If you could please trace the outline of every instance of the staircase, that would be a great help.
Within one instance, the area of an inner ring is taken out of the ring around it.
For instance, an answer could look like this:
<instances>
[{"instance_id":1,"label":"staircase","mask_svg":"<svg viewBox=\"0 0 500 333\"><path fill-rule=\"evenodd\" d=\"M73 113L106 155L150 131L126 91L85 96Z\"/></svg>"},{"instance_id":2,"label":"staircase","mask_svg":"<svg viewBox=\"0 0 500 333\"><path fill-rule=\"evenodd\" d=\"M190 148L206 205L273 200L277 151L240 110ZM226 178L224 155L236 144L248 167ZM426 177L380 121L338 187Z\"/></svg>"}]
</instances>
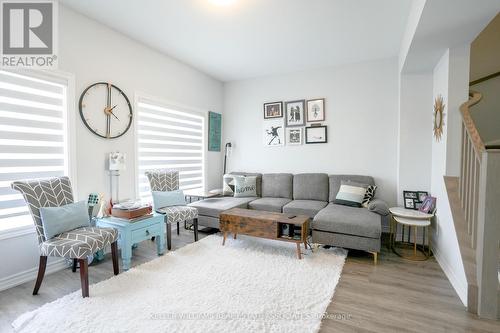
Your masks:
<instances>
[{"instance_id":1,"label":"staircase","mask_svg":"<svg viewBox=\"0 0 500 333\"><path fill-rule=\"evenodd\" d=\"M500 241L500 147L496 145L485 145L470 114L471 108L480 101L482 97L480 93L471 91L468 101L461 105L460 110L462 117L462 141L461 172L460 177L444 177L447 192L468 285L467 310L484 318L500 319Z\"/></svg>"}]
</instances>

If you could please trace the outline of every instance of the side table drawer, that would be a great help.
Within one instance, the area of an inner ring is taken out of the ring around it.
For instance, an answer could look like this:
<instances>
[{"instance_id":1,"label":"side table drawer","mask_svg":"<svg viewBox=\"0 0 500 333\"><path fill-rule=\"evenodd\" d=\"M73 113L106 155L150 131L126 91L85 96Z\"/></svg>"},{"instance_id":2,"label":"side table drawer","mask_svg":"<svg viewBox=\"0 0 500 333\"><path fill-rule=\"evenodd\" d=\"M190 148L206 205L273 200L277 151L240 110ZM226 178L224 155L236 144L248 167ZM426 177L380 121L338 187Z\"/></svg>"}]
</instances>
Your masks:
<instances>
[{"instance_id":1,"label":"side table drawer","mask_svg":"<svg viewBox=\"0 0 500 333\"><path fill-rule=\"evenodd\" d=\"M150 238L159 234L161 234L161 225L154 225L146 227L140 229L134 230L131 232L132 240L133 242L137 242Z\"/></svg>"}]
</instances>

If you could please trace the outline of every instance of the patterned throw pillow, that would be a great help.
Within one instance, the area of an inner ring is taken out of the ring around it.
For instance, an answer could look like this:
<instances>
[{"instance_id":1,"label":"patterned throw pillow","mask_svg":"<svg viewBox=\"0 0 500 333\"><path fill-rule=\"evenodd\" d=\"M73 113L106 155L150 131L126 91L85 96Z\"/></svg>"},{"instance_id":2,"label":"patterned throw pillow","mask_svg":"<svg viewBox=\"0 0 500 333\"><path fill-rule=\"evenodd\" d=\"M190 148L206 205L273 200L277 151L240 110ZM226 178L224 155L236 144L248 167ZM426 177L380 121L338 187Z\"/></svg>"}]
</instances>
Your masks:
<instances>
[{"instance_id":1,"label":"patterned throw pillow","mask_svg":"<svg viewBox=\"0 0 500 333\"><path fill-rule=\"evenodd\" d=\"M354 182L350 182L342 181L339 191L334 202L334 203L348 206L357 207L362 207L362 204L368 185Z\"/></svg>"},{"instance_id":2,"label":"patterned throw pillow","mask_svg":"<svg viewBox=\"0 0 500 333\"><path fill-rule=\"evenodd\" d=\"M374 197L377 186L373 185L369 185L367 188L362 204L363 207L368 208L368 205L370 202Z\"/></svg>"},{"instance_id":3,"label":"patterned throw pillow","mask_svg":"<svg viewBox=\"0 0 500 333\"><path fill-rule=\"evenodd\" d=\"M225 174L223 177L223 196L233 196L234 194L234 175L229 174Z\"/></svg>"},{"instance_id":4,"label":"patterned throw pillow","mask_svg":"<svg viewBox=\"0 0 500 333\"><path fill-rule=\"evenodd\" d=\"M255 197L257 196L256 187L256 176L235 176L234 178L235 188L234 193L234 197Z\"/></svg>"}]
</instances>

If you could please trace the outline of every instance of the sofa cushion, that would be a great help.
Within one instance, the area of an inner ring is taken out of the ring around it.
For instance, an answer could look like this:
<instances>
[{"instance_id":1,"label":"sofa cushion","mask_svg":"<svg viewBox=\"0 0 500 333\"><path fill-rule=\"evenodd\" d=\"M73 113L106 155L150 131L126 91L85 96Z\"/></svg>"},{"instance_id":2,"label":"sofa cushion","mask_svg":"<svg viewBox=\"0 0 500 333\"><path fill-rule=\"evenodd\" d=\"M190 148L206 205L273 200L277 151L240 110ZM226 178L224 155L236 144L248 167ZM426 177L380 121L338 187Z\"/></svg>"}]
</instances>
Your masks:
<instances>
[{"instance_id":1,"label":"sofa cushion","mask_svg":"<svg viewBox=\"0 0 500 333\"><path fill-rule=\"evenodd\" d=\"M374 238L380 238L381 234L381 216L372 212L365 208L358 208L330 203L315 216L312 223L312 229L331 232Z\"/></svg>"},{"instance_id":2,"label":"sofa cushion","mask_svg":"<svg viewBox=\"0 0 500 333\"><path fill-rule=\"evenodd\" d=\"M339 191L334 202L337 204L355 207L362 207L362 203L366 192L369 185L354 182L350 182L342 181Z\"/></svg>"},{"instance_id":3,"label":"sofa cushion","mask_svg":"<svg viewBox=\"0 0 500 333\"><path fill-rule=\"evenodd\" d=\"M249 203L248 205L250 209L265 211L276 212L280 212L281 214L283 206L292 201L291 199L285 198L260 198Z\"/></svg>"},{"instance_id":4,"label":"sofa cushion","mask_svg":"<svg viewBox=\"0 0 500 333\"><path fill-rule=\"evenodd\" d=\"M262 197L279 198L286 198L293 199L293 175L288 173L273 173L269 174L262 174Z\"/></svg>"},{"instance_id":5,"label":"sofa cushion","mask_svg":"<svg viewBox=\"0 0 500 333\"><path fill-rule=\"evenodd\" d=\"M262 196L262 174L258 173L240 172L230 172L231 175L248 176L256 176L256 184L257 196L260 197Z\"/></svg>"},{"instance_id":6,"label":"sofa cushion","mask_svg":"<svg viewBox=\"0 0 500 333\"><path fill-rule=\"evenodd\" d=\"M255 197L245 197L241 198L231 197L216 197L194 202L187 205L198 209L198 214L201 215L209 216L218 218L220 213L225 210L233 208L248 208L248 203L258 198Z\"/></svg>"},{"instance_id":7,"label":"sofa cushion","mask_svg":"<svg viewBox=\"0 0 500 333\"><path fill-rule=\"evenodd\" d=\"M302 174L296 174L293 179L293 200L307 200L328 201L328 186L329 188L328 176L327 174L319 173L306 173Z\"/></svg>"},{"instance_id":8,"label":"sofa cushion","mask_svg":"<svg viewBox=\"0 0 500 333\"><path fill-rule=\"evenodd\" d=\"M354 175L329 175L329 197L328 201L330 202L334 201L340 188L342 181L350 181L370 185L375 185L374 179L370 176Z\"/></svg>"},{"instance_id":9,"label":"sofa cushion","mask_svg":"<svg viewBox=\"0 0 500 333\"><path fill-rule=\"evenodd\" d=\"M304 215L308 216L312 218L322 209L328 204L326 201L310 200L294 200L283 206L283 213L293 214L298 215Z\"/></svg>"}]
</instances>

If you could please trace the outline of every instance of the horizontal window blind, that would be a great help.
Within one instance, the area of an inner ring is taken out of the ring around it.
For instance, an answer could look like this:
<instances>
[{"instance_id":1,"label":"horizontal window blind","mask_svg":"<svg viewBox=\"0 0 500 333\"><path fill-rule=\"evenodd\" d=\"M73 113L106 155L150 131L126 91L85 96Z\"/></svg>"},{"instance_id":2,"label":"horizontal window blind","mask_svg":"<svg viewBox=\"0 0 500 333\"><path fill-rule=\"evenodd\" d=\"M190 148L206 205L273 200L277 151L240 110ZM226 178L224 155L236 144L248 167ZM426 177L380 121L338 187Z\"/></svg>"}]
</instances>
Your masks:
<instances>
[{"instance_id":1,"label":"horizontal window blind","mask_svg":"<svg viewBox=\"0 0 500 333\"><path fill-rule=\"evenodd\" d=\"M22 74L0 71L0 230L3 230L32 223L27 207L21 195L9 187L13 180L29 179L56 176L67 174L68 166L66 136L66 110L67 102L66 85Z\"/></svg>"},{"instance_id":2,"label":"horizontal window blind","mask_svg":"<svg viewBox=\"0 0 500 333\"><path fill-rule=\"evenodd\" d=\"M145 170L160 169L171 169L178 170L180 174L180 189L195 189L204 187L204 138L205 134L204 125L204 117L199 114L178 108L164 105L145 99L139 99L136 109L137 115L137 146L138 188L140 199L147 202L151 200L149 183L145 175Z\"/></svg>"}]
</instances>

